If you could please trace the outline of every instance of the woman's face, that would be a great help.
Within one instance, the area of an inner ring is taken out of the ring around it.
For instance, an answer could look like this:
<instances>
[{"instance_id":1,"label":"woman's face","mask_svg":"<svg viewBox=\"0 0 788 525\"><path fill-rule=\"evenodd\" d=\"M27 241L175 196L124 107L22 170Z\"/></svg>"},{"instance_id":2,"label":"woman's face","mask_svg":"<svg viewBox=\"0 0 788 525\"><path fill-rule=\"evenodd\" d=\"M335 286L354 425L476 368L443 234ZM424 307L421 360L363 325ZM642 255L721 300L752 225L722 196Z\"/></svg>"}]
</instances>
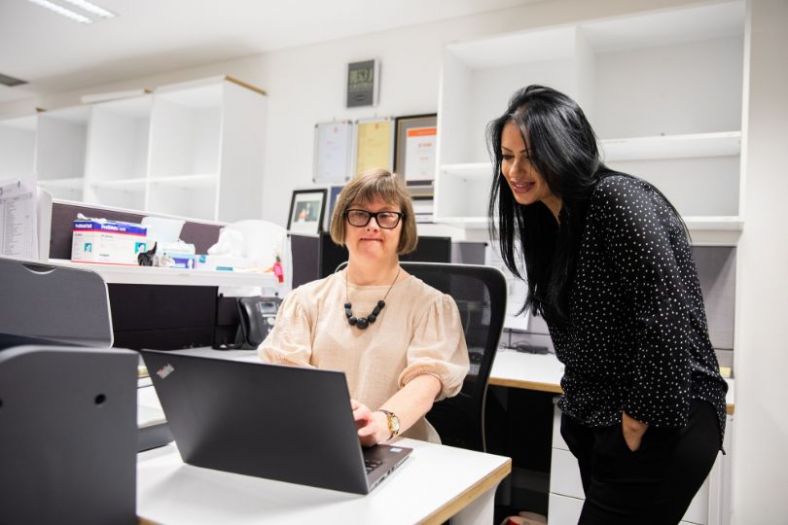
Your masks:
<instances>
[{"instance_id":1,"label":"woman's face","mask_svg":"<svg viewBox=\"0 0 788 525\"><path fill-rule=\"evenodd\" d=\"M349 218L345 218L346 226L345 243L350 255L351 260L363 259L369 261L378 261L382 262L396 260L403 222L401 219L393 229L381 228L376 218L370 217L366 226L355 226L349 222ZM349 206L348 210L363 210L369 212L401 212L400 206L385 201L377 196L373 201L362 203L356 202ZM386 225L385 220L379 219Z\"/></svg>"},{"instance_id":2,"label":"woman's face","mask_svg":"<svg viewBox=\"0 0 788 525\"><path fill-rule=\"evenodd\" d=\"M503 128L501 138L502 159L501 166L501 171L507 182L515 199L519 204L528 205L538 202L543 202L557 218L561 203L560 199L552 193L545 180L530 160L526 143L516 123L510 120Z\"/></svg>"}]
</instances>

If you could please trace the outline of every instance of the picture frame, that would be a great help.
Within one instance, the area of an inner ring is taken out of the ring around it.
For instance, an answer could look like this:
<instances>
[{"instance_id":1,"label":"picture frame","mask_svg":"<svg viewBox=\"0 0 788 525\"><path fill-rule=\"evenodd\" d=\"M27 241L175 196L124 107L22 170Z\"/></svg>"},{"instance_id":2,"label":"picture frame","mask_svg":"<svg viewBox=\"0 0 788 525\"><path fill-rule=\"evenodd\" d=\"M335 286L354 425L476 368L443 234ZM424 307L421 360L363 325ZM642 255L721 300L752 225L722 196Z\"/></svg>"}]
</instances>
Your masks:
<instances>
[{"instance_id":1,"label":"picture frame","mask_svg":"<svg viewBox=\"0 0 788 525\"><path fill-rule=\"evenodd\" d=\"M319 235L322 230L323 218L325 209L327 190L324 188L317 188L313 189L309 189L293 190L288 217L287 230L291 233L310 235Z\"/></svg>"},{"instance_id":2,"label":"picture frame","mask_svg":"<svg viewBox=\"0 0 788 525\"><path fill-rule=\"evenodd\" d=\"M351 108L369 106L377 106L379 101L380 79L380 60L374 58L362 61L348 63L347 68L346 95L346 107Z\"/></svg>"},{"instance_id":3,"label":"picture frame","mask_svg":"<svg viewBox=\"0 0 788 525\"><path fill-rule=\"evenodd\" d=\"M339 195L344 187L344 186L333 185L328 187L328 196L327 194L328 202L327 211L326 215L325 224L325 231L330 231L331 223L335 206Z\"/></svg>"},{"instance_id":4,"label":"picture frame","mask_svg":"<svg viewBox=\"0 0 788 525\"><path fill-rule=\"evenodd\" d=\"M403 177L408 182L414 181L430 182L434 181L436 166L437 132L437 113L401 116L395 118L394 171Z\"/></svg>"}]
</instances>

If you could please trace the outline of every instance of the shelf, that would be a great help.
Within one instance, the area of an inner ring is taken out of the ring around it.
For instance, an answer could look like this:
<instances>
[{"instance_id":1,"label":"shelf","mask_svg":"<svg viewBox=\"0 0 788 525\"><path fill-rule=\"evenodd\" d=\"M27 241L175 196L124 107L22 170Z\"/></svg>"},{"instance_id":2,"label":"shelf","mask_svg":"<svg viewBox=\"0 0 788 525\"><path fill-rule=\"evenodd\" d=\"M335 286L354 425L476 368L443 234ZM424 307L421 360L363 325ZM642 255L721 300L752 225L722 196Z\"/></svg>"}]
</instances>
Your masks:
<instances>
[{"instance_id":1,"label":"shelf","mask_svg":"<svg viewBox=\"0 0 788 525\"><path fill-rule=\"evenodd\" d=\"M145 189L145 185L146 179L140 178L135 178L133 179L124 179L101 181L92 181L88 184L96 189L122 191L130 191L143 192Z\"/></svg>"},{"instance_id":2,"label":"shelf","mask_svg":"<svg viewBox=\"0 0 788 525\"><path fill-rule=\"evenodd\" d=\"M533 62L542 62L552 60L563 60L573 58L576 52L575 47L575 40L576 30L574 26L560 26L551 28L511 33L475 41L458 43L447 46L447 50L470 68L481 69Z\"/></svg>"},{"instance_id":3,"label":"shelf","mask_svg":"<svg viewBox=\"0 0 788 525\"><path fill-rule=\"evenodd\" d=\"M72 189L77 190L81 190L84 182L84 177L74 177L76 178L52 179L38 179L38 184L46 188Z\"/></svg>"},{"instance_id":4,"label":"shelf","mask_svg":"<svg viewBox=\"0 0 788 525\"><path fill-rule=\"evenodd\" d=\"M736 246L743 227L743 219L738 216L687 216L683 218L690 232L692 244L698 246ZM454 216L452 217L436 217L434 223L462 227L468 230L475 229L488 229L488 218L484 216L478 216L460 217Z\"/></svg>"},{"instance_id":5,"label":"shelf","mask_svg":"<svg viewBox=\"0 0 788 525\"><path fill-rule=\"evenodd\" d=\"M440 165L440 173L454 177L459 177L467 180L486 179L490 179L492 170L492 166L490 162L480 162L476 163L468 163L448 164Z\"/></svg>"},{"instance_id":6,"label":"shelf","mask_svg":"<svg viewBox=\"0 0 788 525\"><path fill-rule=\"evenodd\" d=\"M729 132L643 137L601 140L599 144L605 162L616 161L687 158L731 156L739 155L741 146L741 132L737 131Z\"/></svg>"},{"instance_id":7,"label":"shelf","mask_svg":"<svg viewBox=\"0 0 788 525\"><path fill-rule=\"evenodd\" d=\"M265 287L278 287L279 285L272 273L230 272L179 269L175 268L147 267L82 263L75 263L62 259L50 259L49 264L90 270L99 274L106 283L111 284L179 285L184 286L207 286L240 287L256 286Z\"/></svg>"},{"instance_id":8,"label":"shelf","mask_svg":"<svg viewBox=\"0 0 788 525\"><path fill-rule=\"evenodd\" d=\"M163 177L151 177L149 180L152 185L198 188L208 188L214 186L218 180L218 176L215 174L193 174L189 175L182 175Z\"/></svg>"}]
</instances>

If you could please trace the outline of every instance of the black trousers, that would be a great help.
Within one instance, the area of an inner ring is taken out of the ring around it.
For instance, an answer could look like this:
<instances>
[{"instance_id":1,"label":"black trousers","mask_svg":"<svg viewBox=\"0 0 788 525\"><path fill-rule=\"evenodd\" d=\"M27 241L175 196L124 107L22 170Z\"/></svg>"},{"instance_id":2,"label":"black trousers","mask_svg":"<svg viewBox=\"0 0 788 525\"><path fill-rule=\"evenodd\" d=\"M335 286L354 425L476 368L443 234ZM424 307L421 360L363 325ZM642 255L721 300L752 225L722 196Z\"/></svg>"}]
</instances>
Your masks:
<instances>
[{"instance_id":1,"label":"black trousers","mask_svg":"<svg viewBox=\"0 0 788 525\"><path fill-rule=\"evenodd\" d=\"M630 451L624 439L620 424L611 427L593 428L585 426L567 415L562 416L561 433L570 450L578 460L585 494L585 501L579 523L583 525L648 524L678 524L711 469L721 446L719 424L714 408L708 402L692 401L688 426L682 429L648 428L644 435L641 446L636 452Z\"/></svg>"}]
</instances>

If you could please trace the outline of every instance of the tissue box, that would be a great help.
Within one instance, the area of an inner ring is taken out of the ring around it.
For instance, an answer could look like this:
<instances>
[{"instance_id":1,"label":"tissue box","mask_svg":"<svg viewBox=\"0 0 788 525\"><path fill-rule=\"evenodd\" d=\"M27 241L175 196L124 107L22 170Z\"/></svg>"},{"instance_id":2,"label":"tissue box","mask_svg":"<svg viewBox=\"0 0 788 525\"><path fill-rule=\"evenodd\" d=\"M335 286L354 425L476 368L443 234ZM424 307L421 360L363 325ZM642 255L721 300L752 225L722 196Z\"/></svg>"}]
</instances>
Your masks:
<instances>
[{"instance_id":1,"label":"tissue box","mask_svg":"<svg viewBox=\"0 0 788 525\"><path fill-rule=\"evenodd\" d=\"M81 262L128 265L137 265L137 255L147 250L146 236L147 228L139 224L99 219L76 219L73 223L73 232L71 260L75 262Z\"/></svg>"}]
</instances>

